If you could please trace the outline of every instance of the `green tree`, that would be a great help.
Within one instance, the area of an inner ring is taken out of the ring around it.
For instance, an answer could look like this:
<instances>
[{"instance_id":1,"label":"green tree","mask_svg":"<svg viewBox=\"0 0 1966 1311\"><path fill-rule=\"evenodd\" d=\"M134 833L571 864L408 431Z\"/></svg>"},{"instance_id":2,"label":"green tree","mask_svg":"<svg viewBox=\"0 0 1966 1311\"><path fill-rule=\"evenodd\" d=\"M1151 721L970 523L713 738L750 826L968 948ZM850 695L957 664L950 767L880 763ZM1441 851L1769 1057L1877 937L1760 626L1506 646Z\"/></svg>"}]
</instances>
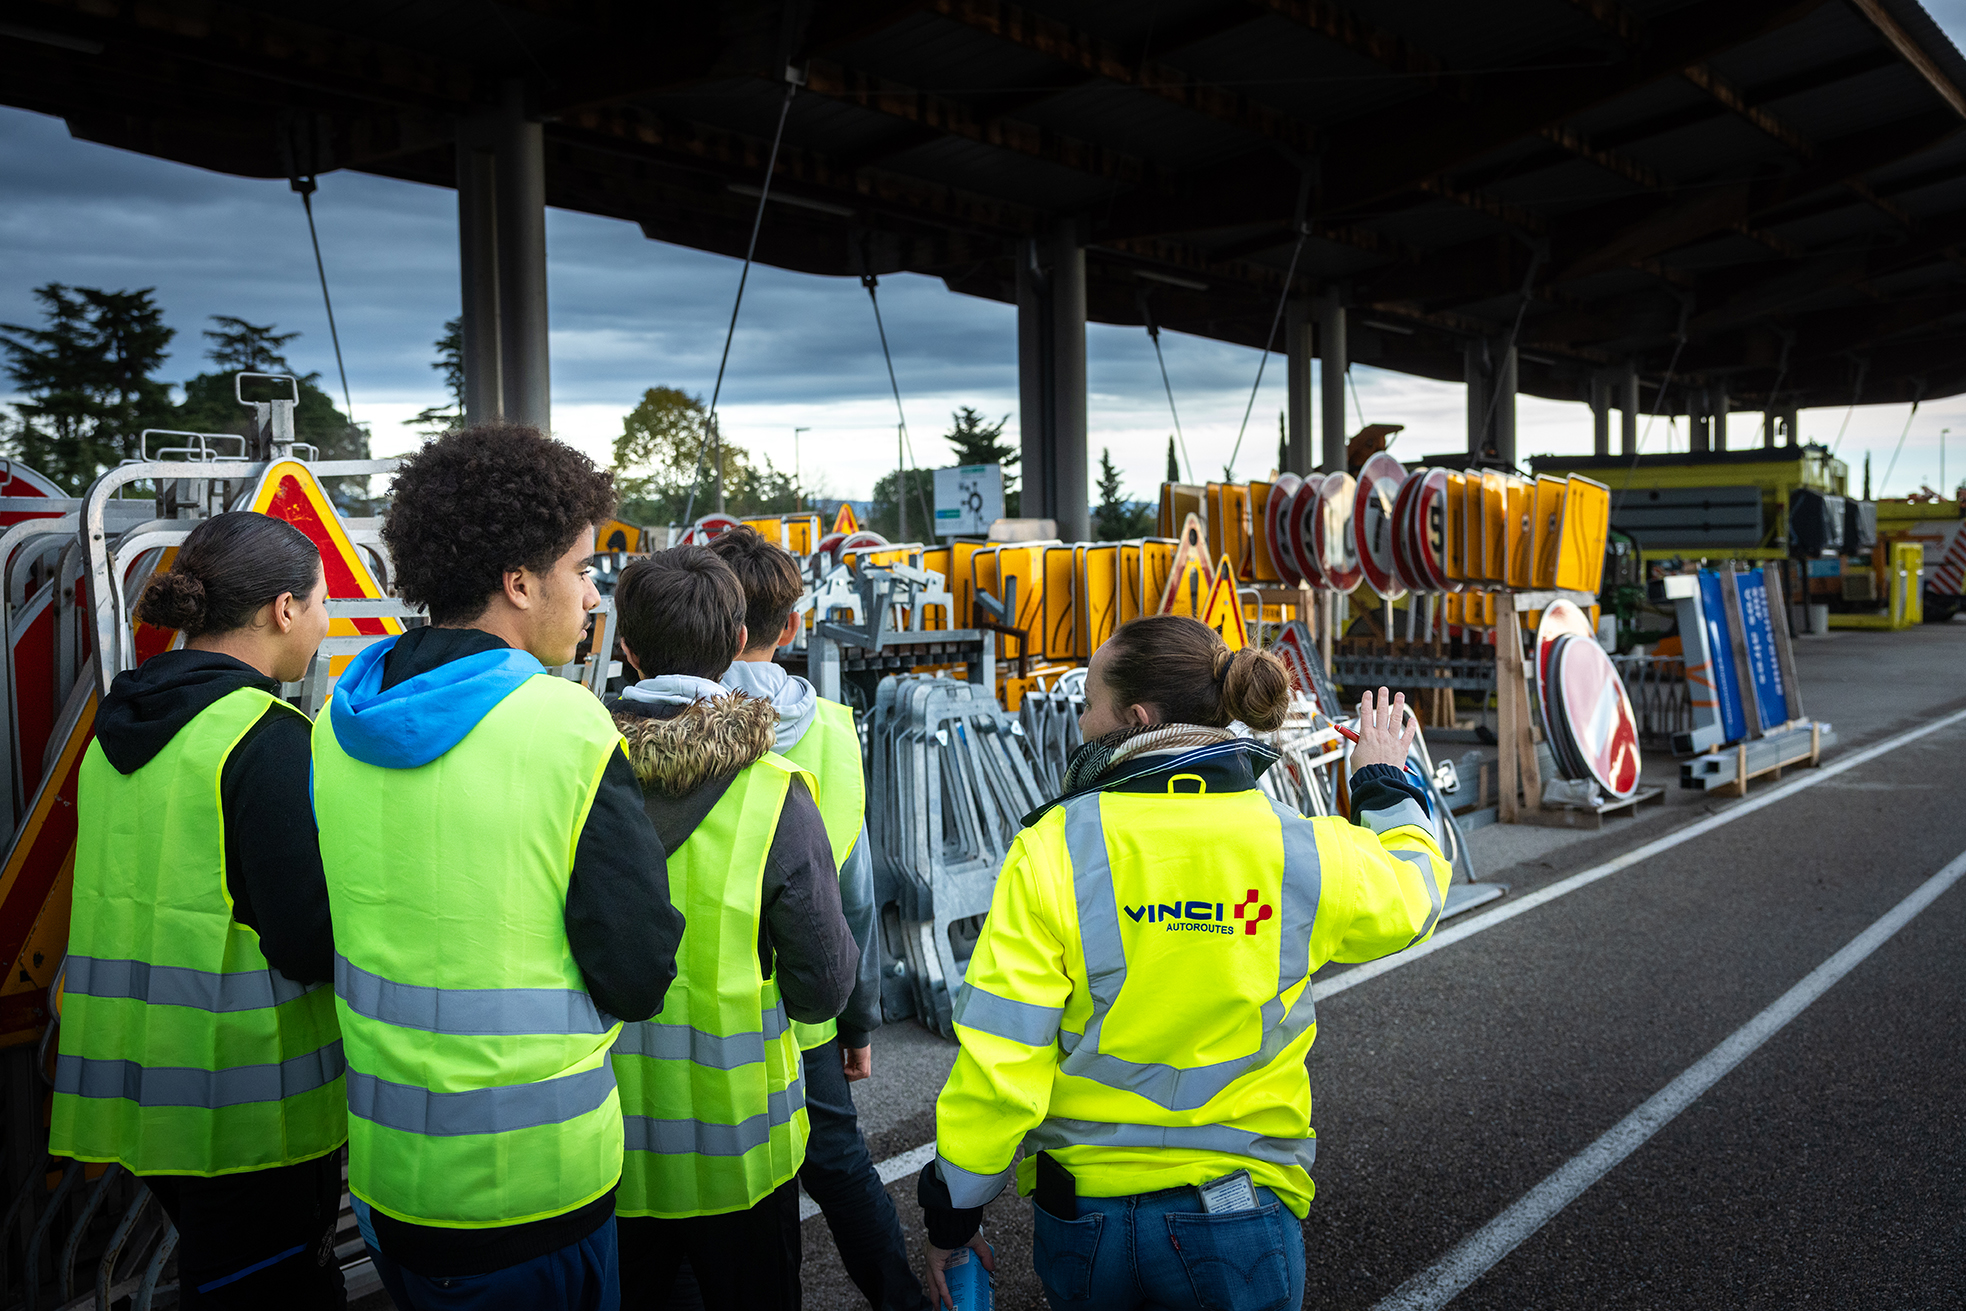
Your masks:
<instances>
[{"instance_id":1,"label":"green tree","mask_svg":"<svg viewBox=\"0 0 1966 1311\"><path fill-rule=\"evenodd\" d=\"M242 371L288 374L296 379L298 399L294 415L296 441L315 447L323 461L370 458L368 433L351 422L317 384L319 371L301 374L285 359L285 346L301 336L300 332L278 333L273 325L256 325L235 316L213 315L218 330L207 330L202 334L213 343L205 354L216 370L198 375L183 382L184 399L167 425L186 431L251 435L252 413L237 400L235 374ZM366 515L372 507L364 476L324 479L324 486L343 514Z\"/></svg>"},{"instance_id":2,"label":"green tree","mask_svg":"<svg viewBox=\"0 0 1966 1311\"><path fill-rule=\"evenodd\" d=\"M1153 529L1153 515L1145 504L1126 497L1123 492L1121 475L1110 459L1110 449L1102 448L1099 476L1096 483L1099 499L1093 514L1095 536L1102 541L1115 541L1146 536Z\"/></svg>"},{"instance_id":3,"label":"green tree","mask_svg":"<svg viewBox=\"0 0 1966 1311\"><path fill-rule=\"evenodd\" d=\"M27 399L16 405L16 419L0 444L6 454L42 472L69 491L79 493L102 471L138 453L142 428L175 426L168 385L152 376L161 365L174 330L164 325L151 288L115 292L51 283L34 290L45 320L42 327L0 324L0 347L6 354L6 372Z\"/></svg>"},{"instance_id":4,"label":"green tree","mask_svg":"<svg viewBox=\"0 0 1966 1311\"><path fill-rule=\"evenodd\" d=\"M1179 465L1177 459L1175 438L1171 435L1168 444L1166 472L1166 481L1170 483L1178 483L1182 481Z\"/></svg>"},{"instance_id":5,"label":"green tree","mask_svg":"<svg viewBox=\"0 0 1966 1311\"><path fill-rule=\"evenodd\" d=\"M966 406L952 413L952 426L943 438L953 449L956 465L1001 465L1003 472L1006 517L1019 517L1021 500L1015 470L1022 457L1018 444L1004 439L1003 434L1009 415L1005 415L993 424L985 422L981 414L972 407ZM932 507L932 485L926 494ZM916 512L911 499L910 513Z\"/></svg>"},{"instance_id":6,"label":"green tree","mask_svg":"<svg viewBox=\"0 0 1966 1311\"><path fill-rule=\"evenodd\" d=\"M422 428L435 437L464 426L464 369L462 355L462 321L460 316L446 322L443 334L433 343L437 351L437 358L429 367L443 375L451 400L448 406L426 407L410 421L411 425Z\"/></svg>"},{"instance_id":7,"label":"green tree","mask_svg":"<svg viewBox=\"0 0 1966 1311\"><path fill-rule=\"evenodd\" d=\"M668 386L647 389L638 405L624 417L622 432L614 442L614 465L621 493L623 517L644 524L680 523L689 503L693 482L696 490L692 515L697 518L715 508L715 451L702 449L708 418L702 399ZM726 440L721 443L721 460L727 509L742 513L754 476L747 450ZM703 460L701 480L696 480L700 450Z\"/></svg>"}]
</instances>

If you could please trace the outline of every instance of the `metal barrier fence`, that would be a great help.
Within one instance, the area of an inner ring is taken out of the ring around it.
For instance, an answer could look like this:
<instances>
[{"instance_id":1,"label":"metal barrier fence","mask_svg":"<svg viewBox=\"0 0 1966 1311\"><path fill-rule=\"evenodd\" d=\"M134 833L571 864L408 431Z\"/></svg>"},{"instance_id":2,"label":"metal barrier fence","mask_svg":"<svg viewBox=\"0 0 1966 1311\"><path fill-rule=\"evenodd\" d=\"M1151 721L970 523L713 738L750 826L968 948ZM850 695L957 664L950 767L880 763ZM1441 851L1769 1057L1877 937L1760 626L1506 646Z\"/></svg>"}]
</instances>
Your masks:
<instances>
[{"instance_id":1,"label":"metal barrier fence","mask_svg":"<svg viewBox=\"0 0 1966 1311\"><path fill-rule=\"evenodd\" d=\"M1627 691L1637 718L1641 741L1650 744L1667 744L1674 733L1689 732L1693 726L1684 659L1677 657L1660 657L1632 654L1612 657Z\"/></svg>"}]
</instances>

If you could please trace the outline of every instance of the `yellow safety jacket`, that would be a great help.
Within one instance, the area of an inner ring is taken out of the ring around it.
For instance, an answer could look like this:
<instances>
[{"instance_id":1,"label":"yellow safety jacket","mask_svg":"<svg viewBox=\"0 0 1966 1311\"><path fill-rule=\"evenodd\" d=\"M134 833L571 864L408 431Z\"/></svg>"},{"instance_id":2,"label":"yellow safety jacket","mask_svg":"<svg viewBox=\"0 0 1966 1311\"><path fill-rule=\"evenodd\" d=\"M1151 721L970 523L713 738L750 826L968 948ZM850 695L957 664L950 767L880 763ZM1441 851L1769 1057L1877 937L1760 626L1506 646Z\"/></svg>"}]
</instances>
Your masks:
<instances>
[{"instance_id":1,"label":"yellow safety jacket","mask_svg":"<svg viewBox=\"0 0 1966 1311\"><path fill-rule=\"evenodd\" d=\"M858 735L850 708L840 703L818 697L814 722L784 756L812 775L817 790L814 798L825 826L836 869L843 877L865 820L865 779ZM800 1050L810 1050L837 1036L837 1020L827 1020L820 1024L792 1021L792 1030Z\"/></svg>"},{"instance_id":2,"label":"yellow safety jacket","mask_svg":"<svg viewBox=\"0 0 1966 1311\"><path fill-rule=\"evenodd\" d=\"M1316 1152L1305 1058L1316 1032L1309 976L1327 961L1361 962L1396 952L1431 935L1451 876L1431 820L1409 797L1354 824L1335 818L1304 818L1257 790L1196 794L1192 775L1170 781L1168 794L1096 792L1056 806L1014 840L954 1013L962 1051L937 1103L938 1168L956 1207L980 1206L1002 1188L1019 1145L1048 1151L1075 1176L1081 1196L1123 1196L1200 1183L1245 1168L1302 1217L1314 1192L1308 1169ZM1017 1175L1021 1191L1030 1191L1034 1162L1028 1152Z\"/></svg>"}]
</instances>

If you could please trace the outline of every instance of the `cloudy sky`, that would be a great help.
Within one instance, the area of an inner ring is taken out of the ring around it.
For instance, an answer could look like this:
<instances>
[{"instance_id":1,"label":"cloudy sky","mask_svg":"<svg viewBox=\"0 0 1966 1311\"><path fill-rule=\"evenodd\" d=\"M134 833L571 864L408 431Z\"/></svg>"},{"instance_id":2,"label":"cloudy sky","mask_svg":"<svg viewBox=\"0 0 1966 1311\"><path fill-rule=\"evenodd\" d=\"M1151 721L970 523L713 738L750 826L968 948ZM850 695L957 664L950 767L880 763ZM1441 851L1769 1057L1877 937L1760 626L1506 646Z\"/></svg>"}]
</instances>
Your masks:
<instances>
[{"instance_id":1,"label":"cloudy sky","mask_svg":"<svg viewBox=\"0 0 1966 1311\"><path fill-rule=\"evenodd\" d=\"M0 107L0 322L37 323L31 289L51 281L112 289L153 287L177 335L166 378L200 373L207 315L227 313L301 332L289 358L335 391L334 363L300 201L284 182L239 179L70 139L61 120ZM624 412L652 385L709 393L739 271L738 261L647 240L631 223L553 210L547 216L554 420L557 433L605 461ZM792 465L797 426L801 472L831 495L863 498L894 459L895 412L866 295L856 282L755 268L747 292L721 404L726 434L782 466ZM454 192L345 172L324 176L314 202L357 418L370 426L377 455L401 453L419 440L403 421L444 398L431 343L459 307ZM932 278L902 274L881 282L882 306L918 463L940 464L947 449L936 439L959 404L1016 420L1015 313L1009 306L953 294ZM1088 330L1091 446L1110 448L1133 495L1147 497L1161 478L1171 423L1150 343L1142 329L1091 325ZM1258 351L1168 332L1162 342L1196 474L1220 468L1233 446L1258 366ZM1359 418L1407 425L1393 449L1402 456L1465 448L1462 387L1360 367L1354 370ZM1885 495L1938 484L1941 429L1957 430L1945 467L1950 482L1966 474L1966 396L1920 407ZM1907 423L1907 405L1804 411L1804 438L1835 442L1854 469L1871 450L1880 478ZM1583 406L1524 397L1519 404L1520 453L1589 451L1590 415ZM1270 360L1237 470L1258 475L1272 463L1283 384L1280 357ZM1966 0L1928 0L1928 8L1957 42L1966 36ZM1758 441L1758 415L1733 416L1733 443ZM1661 450L1670 439L1660 419L1644 449Z\"/></svg>"}]
</instances>

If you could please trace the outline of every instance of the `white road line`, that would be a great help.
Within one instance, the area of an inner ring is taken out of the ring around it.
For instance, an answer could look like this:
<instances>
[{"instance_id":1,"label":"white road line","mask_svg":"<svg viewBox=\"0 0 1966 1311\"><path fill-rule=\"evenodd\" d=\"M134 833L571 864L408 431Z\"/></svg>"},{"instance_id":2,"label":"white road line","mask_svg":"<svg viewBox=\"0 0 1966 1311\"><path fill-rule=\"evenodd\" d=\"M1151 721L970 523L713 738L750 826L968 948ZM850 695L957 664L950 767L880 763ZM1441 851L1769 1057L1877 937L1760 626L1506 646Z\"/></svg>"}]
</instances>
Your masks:
<instances>
[{"instance_id":1,"label":"white road line","mask_svg":"<svg viewBox=\"0 0 1966 1311\"><path fill-rule=\"evenodd\" d=\"M916 1174L935 1154L935 1146L932 1141L877 1164L876 1171L883 1185L891 1184L900 1178ZM801 1191L800 1202L800 1218L802 1222L820 1214L819 1205Z\"/></svg>"},{"instance_id":2,"label":"white road line","mask_svg":"<svg viewBox=\"0 0 1966 1311\"><path fill-rule=\"evenodd\" d=\"M1826 764L1614 859L1585 870L1436 933L1427 943L1355 968L1313 985L1313 1001L1317 1002L1426 957L1524 913L1708 833L1851 770L1921 738L1966 720L1965 708ZM932 1142L880 1163L877 1168L884 1183L919 1168L935 1154ZM802 1197L802 1220L818 1213L815 1205Z\"/></svg>"},{"instance_id":3,"label":"white road line","mask_svg":"<svg viewBox=\"0 0 1966 1311\"><path fill-rule=\"evenodd\" d=\"M1785 783L1599 865L1587 869L1441 931L1421 945L1357 967L1314 985L1313 999L1319 1001L1414 962L1554 900L1695 839L1860 766L1916 740L1966 720L1966 710L1961 710L1810 771L1793 781Z\"/></svg>"},{"instance_id":4,"label":"white road line","mask_svg":"<svg viewBox=\"0 0 1966 1311\"><path fill-rule=\"evenodd\" d=\"M1624 1119L1428 1269L1411 1278L1375 1306L1374 1311L1438 1311L1532 1235L1854 969L1966 873L1966 855L1959 856L1917 888L1909 896Z\"/></svg>"}]
</instances>

